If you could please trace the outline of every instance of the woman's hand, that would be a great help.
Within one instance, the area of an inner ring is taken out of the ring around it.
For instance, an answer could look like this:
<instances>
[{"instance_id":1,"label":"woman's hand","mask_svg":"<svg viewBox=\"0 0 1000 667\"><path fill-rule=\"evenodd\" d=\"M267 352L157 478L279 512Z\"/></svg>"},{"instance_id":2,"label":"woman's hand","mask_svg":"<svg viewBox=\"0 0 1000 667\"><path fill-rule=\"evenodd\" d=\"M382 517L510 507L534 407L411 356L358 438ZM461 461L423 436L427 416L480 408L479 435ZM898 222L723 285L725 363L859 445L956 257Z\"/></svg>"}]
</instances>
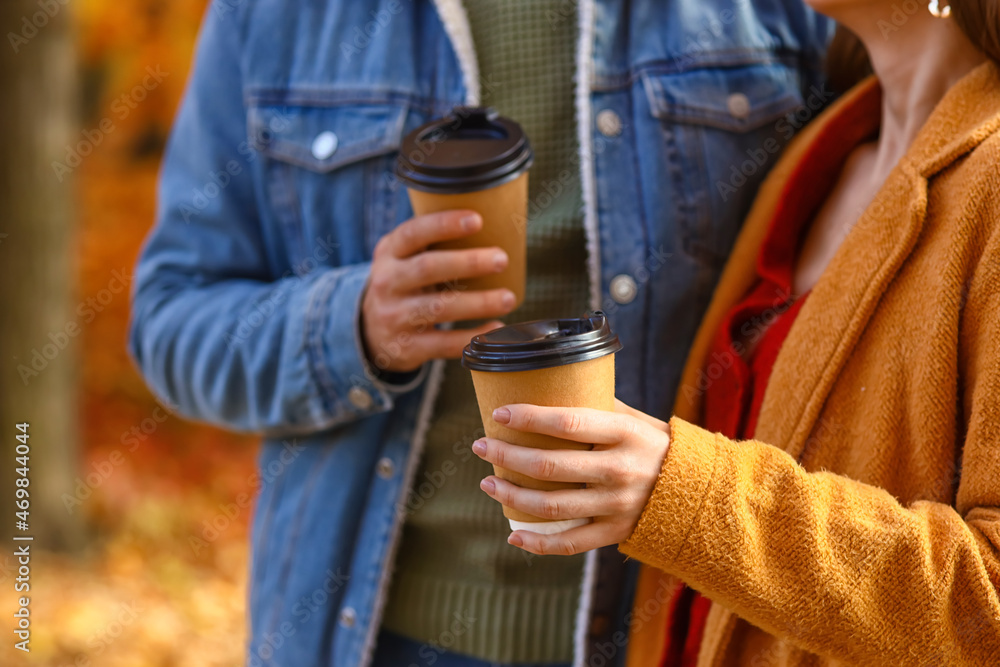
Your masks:
<instances>
[{"instance_id":1,"label":"woman's hand","mask_svg":"<svg viewBox=\"0 0 1000 667\"><path fill-rule=\"evenodd\" d=\"M553 535L545 535L519 530L510 535L507 542L532 553L570 555L624 541L631 535L657 481L669 444L669 425L616 401L616 413L585 409L514 405L498 408L493 414L494 420L512 430L533 432L593 445L593 450L542 450L518 446L495 439L483 438L473 443L473 451L486 461L536 479L587 484L587 488L550 491L525 489L494 476L486 477L480 485L487 494L504 505L541 518L556 520L594 517L592 523Z\"/></svg>"}]
</instances>

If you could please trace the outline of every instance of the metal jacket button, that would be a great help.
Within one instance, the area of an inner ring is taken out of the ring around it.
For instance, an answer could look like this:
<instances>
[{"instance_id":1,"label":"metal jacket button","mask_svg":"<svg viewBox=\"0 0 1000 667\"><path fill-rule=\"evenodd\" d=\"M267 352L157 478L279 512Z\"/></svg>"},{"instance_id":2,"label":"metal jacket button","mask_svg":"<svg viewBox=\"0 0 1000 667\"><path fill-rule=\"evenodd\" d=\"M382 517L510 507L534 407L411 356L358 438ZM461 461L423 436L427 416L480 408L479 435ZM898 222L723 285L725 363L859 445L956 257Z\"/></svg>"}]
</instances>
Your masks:
<instances>
[{"instance_id":1,"label":"metal jacket button","mask_svg":"<svg viewBox=\"0 0 1000 667\"><path fill-rule=\"evenodd\" d=\"M325 160L333 155L336 151L339 144L337 135L331 131L325 131L316 136L312 144L311 148L313 156L319 160Z\"/></svg>"},{"instance_id":2,"label":"metal jacket button","mask_svg":"<svg viewBox=\"0 0 1000 667\"><path fill-rule=\"evenodd\" d=\"M377 474L383 479L388 479L392 477L395 471L395 465L392 459L388 457L383 457L378 462L376 468Z\"/></svg>"},{"instance_id":3,"label":"metal jacket button","mask_svg":"<svg viewBox=\"0 0 1000 667\"><path fill-rule=\"evenodd\" d=\"M730 114L735 118L741 120L746 120L749 116L751 111L751 107L749 99L744 93L734 93L729 96L727 100L727 108Z\"/></svg>"},{"instance_id":4,"label":"metal jacket button","mask_svg":"<svg viewBox=\"0 0 1000 667\"><path fill-rule=\"evenodd\" d=\"M606 109L599 112L596 117L596 122L598 130L606 137L614 137L620 135L623 127L622 121L619 115L614 110Z\"/></svg>"},{"instance_id":5,"label":"metal jacket button","mask_svg":"<svg viewBox=\"0 0 1000 667\"><path fill-rule=\"evenodd\" d=\"M630 275L622 274L613 278L610 284L610 294L614 301L620 304L629 304L637 297L638 287L634 279Z\"/></svg>"},{"instance_id":6,"label":"metal jacket button","mask_svg":"<svg viewBox=\"0 0 1000 667\"><path fill-rule=\"evenodd\" d=\"M353 406L360 410L369 410L373 406L374 401L370 393L361 387L355 386L350 389L348 393L348 400Z\"/></svg>"}]
</instances>

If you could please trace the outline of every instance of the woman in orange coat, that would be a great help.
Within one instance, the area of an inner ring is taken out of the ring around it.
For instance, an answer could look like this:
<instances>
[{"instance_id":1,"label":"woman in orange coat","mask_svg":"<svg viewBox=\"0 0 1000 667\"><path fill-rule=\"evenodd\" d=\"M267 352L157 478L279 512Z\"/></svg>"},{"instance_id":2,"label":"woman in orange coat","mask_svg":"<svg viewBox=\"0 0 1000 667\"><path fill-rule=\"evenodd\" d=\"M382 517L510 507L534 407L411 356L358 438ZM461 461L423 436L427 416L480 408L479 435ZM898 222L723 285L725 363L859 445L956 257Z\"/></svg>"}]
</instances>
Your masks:
<instances>
[{"instance_id":1,"label":"woman in orange coat","mask_svg":"<svg viewBox=\"0 0 1000 667\"><path fill-rule=\"evenodd\" d=\"M894 0L810 0L809 4L847 26L864 43L875 75L853 88L796 138L762 188L713 299L685 372L674 417L667 423L621 406L618 413L514 405L496 410L493 419L509 427L595 444L594 451L537 451L483 438L472 447L484 459L530 476L588 485L578 490L531 491L492 476L483 480L483 490L507 506L550 519L595 517L589 524L552 536L516 530L509 543L537 554L571 554L611 544L644 563L627 648L630 665L1000 665L1000 67L1000 0L957 0L953 6Z\"/></svg>"}]
</instances>

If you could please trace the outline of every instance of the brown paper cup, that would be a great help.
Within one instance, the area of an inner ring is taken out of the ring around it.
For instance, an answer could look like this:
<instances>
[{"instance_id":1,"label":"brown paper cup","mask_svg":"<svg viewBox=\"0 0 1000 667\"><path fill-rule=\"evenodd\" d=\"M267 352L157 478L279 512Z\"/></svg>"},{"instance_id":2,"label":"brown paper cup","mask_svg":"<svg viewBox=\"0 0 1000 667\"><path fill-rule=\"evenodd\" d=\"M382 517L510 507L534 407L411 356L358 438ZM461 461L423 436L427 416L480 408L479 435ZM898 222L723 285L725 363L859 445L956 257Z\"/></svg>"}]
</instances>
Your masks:
<instances>
[{"instance_id":1,"label":"brown paper cup","mask_svg":"<svg viewBox=\"0 0 1000 667\"><path fill-rule=\"evenodd\" d=\"M503 249L509 257L508 267L500 273L478 278L459 280L455 282L456 290L486 290L502 288L510 289L515 295L517 306L523 302L525 292L526 272L526 227L528 196L528 171L515 179L489 189L459 194L443 194L412 189L407 190L415 215L422 215L444 211L465 209L477 211L483 219L483 227L478 233L465 238L433 245L432 249L453 250L496 246Z\"/></svg>"},{"instance_id":2,"label":"brown paper cup","mask_svg":"<svg viewBox=\"0 0 1000 667\"><path fill-rule=\"evenodd\" d=\"M522 446L543 449L591 449L590 445L539 434L515 431L495 422L491 415L497 407L520 403L548 406L589 408L606 411L615 411L615 377L614 354L609 354L598 358L556 367L515 372L489 372L471 371L486 436ZM522 528L518 523L536 524L538 532L558 532L587 521L553 522L505 506L502 513L510 520L513 529ZM494 465L495 475L525 488L549 491L563 489L580 488L580 485L538 480Z\"/></svg>"}]
</instances>

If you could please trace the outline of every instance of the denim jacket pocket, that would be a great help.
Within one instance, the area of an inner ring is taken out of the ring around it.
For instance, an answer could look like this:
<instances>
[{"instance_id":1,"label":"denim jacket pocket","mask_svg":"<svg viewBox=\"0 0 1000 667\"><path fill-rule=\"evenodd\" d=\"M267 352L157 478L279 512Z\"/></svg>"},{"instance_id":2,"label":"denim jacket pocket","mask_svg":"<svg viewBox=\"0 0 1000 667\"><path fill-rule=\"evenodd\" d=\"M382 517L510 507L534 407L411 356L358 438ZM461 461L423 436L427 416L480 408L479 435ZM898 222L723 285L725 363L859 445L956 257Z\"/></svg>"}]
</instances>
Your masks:
<instances>
[{"instance_id":1,"label":"denim jacket pocket","mask_svg":"<svg viewBox=\"0 0 1000 667\"><path fill-rule=\"evenodd\" d=\"M659 120L673 199L677 207L679 244L690 257L716 268L724 263L759 185L796 129L792 113L803 106L799 75L794 70L778 62L728 67L710 67L681 72L663 73L651 70L642 73L642 79L652 116ZM729 162L720 161L717 156L733 156Z\"/></svg>"},{"instance_id":2,"label":"denim jacket pocket","mask_svg":"<svg viewBox=\"0 0 1000 667\"><path fill-rule=\"evenodd\" d=\"M321 265L338 266L367 261L378 238L396 224L398 203L406 195L392 176L392 166L404 132L408 108L405 102L390 101L383 103L347 103L300 105L251 105L247 114L251 145L264 156L263 175L265 196L270 200L267 208L278 216L293 271L298 274L307 273ZM364 220L342 220L340 216L354 216L360 211L364 212Z\"/></svg>"}]
</instances>

